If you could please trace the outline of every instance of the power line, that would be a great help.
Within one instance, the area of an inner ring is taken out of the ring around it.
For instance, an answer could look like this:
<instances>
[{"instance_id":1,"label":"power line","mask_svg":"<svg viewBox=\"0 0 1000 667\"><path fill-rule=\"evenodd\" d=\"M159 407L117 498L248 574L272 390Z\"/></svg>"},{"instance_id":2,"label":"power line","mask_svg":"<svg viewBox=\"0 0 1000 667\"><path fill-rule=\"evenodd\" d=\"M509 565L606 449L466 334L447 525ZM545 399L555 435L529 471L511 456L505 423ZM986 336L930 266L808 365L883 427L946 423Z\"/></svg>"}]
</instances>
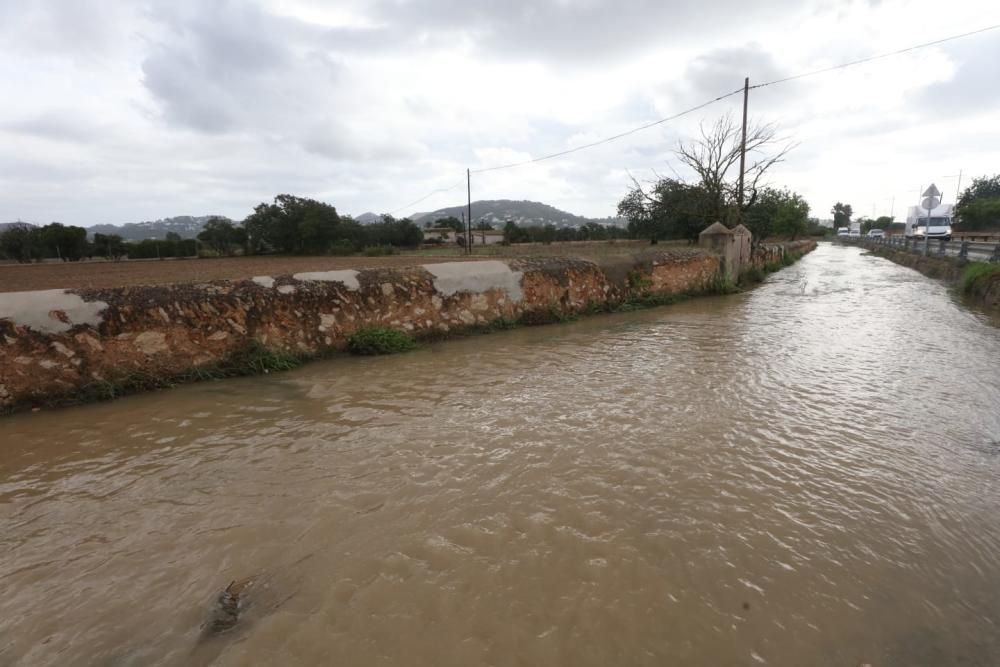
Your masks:
<instances>
[{"instance_id":1,"label":"power line","mask_svg":"<svg viewBox=\"0 0 1000 667\"><path fill-rule=\"evenodd\" d=\"M993 30L1000 28L1000 23L968 32L947 37L929 42L918 44L891 52L881 54L795 75L751 86L750 89L755 89L787 82L848 67L886 58L959 39Z\"/></svg>"},{"instance_id":2,"label":"power line","mask_svg":"<svg viewBox=\"0 0 1000 667\"><path fill-rule=\"evenodd\" d=\"M447 192L456 188L465 183L464 179L451 186L435 190L414 201L389 212L389 215L393 215L398 212L416 205L437 194Z\"/></svg>"},{"instance_id":3,"label":"power line","mask_svg":"<svg viewBox=\"0 0 1000 667\"><path fill-rule=\"evenodd\" d=\"M741 92L744 92L742 87L736 90L719 96L676 114L629 130L625 132L567 150L519 162L471 170L473 174L488 172L512 168L540 162L584 150L617 140L649 128L674 120Z\"/></svg>"},{"instance_id":4,"label":"power line","mask_svg":"<svg viewBox=\"0 0 1000 667\"><path fill-rule=\"evenodd\" d=\"M475 174L512 168L547 160L584 150L625 137L630 135L676 119L699 110L743 91L742 87L731 92L721 95L678 113L603 139L563 151L524 161L471 170L471 174ZM390 215L411 207L424 201L432 196L452 190L463 184L464 180L451 186L435 190L414 201L389 212Z\"/></svg>"},{"instance_id":5,"label":"power line","mask_svg":"<svg viewBox=\"0 0 1000 667\"><path fill-rule=\"evenodd\" d=\"M743 86L728 93L723 94L681 112L631 129L621 133L570 149L522 161L471 170L471 174L477 174L508 169L541 162L585 150L629 136L636 133L674 120L744 91ZM905 48L803 73L750 86L749 89L756 89L774 85L895 56L920 49L929 47L998 29L1000 24L995 24L983 28L911 46ZM419 199L391 211L392 214L420 203L434 195L450 191L460 186L465 181L461 181L451 186L433 191Z\"/></svg>"}]
</instances>

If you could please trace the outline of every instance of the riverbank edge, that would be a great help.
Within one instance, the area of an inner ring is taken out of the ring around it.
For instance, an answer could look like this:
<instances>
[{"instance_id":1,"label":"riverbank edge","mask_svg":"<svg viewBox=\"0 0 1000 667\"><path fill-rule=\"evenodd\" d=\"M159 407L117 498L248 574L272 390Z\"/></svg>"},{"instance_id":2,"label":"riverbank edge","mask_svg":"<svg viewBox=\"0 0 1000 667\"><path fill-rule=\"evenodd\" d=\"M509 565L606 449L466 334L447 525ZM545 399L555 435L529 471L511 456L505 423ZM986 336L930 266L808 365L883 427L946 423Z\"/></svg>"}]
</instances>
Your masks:
<instances>
[{"instance_id":1,"label":"riverbank edge","mask_svg":"<svg viewBox=\"0 0 1000 667\"><path fill-rule=\"evenodd\" d=\"M991 266L981 262L964 262L954 257L926 256L877 245L865 245L864 247L874 255L884 258L895 263L917 271L931 278L942 280L961 292L962 296L976 305L1000 311L1000 270L976 277L969 276L969 267Z\"/></svg>"},{"instance_id":2,"label":"riverbank edge","mask_svg":"<svg viewBox=\"0 0 1000 667\"><path fill-rule=\"evenodd\" d=\"M399 268L317 272L190 285L0 293L0 414L93 402L198 381L287 370L309 361L345 353L348 335L367 326L393 327L427 342L527 325L563 322L586 315L659 306L690 297L733 292L738 288L726 275L722 256L700 249L671 249L597 260L557 257L428 264ZM790 264L816 247L813 240L758 246L738 275L747 283L759 281L764 274Z\"/></svg>"}]
</instances>

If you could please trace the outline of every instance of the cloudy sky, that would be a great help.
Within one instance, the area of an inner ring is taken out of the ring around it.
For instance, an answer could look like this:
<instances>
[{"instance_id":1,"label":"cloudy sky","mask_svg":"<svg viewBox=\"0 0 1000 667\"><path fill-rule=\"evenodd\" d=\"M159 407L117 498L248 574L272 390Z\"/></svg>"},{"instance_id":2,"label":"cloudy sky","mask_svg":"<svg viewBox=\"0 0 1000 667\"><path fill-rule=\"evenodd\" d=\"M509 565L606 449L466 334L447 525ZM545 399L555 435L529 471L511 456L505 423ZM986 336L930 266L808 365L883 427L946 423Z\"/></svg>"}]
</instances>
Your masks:
<instances>
[{"instance_id":1,"label":"cloudy sky","mask_svg":"<svg viewBox=\"0 0 1000 667\"><path fill-rule=\"evenodd\" d=\"M741 86L744 75L759 83L1000 23L1000 4L990 1L686 0L4 0L0 13L0 220L61 221L70 224L124 223L176 215L219 213L241 220L255 204L284 192L330 201L343 213L431 210L464 201L464 170L531 159L587 143L681 111ZM769 180L804 194L817 217L826 217L835 200L847 201L861 214L904 214L922 186L934 180L952 202L960 169L970 177L1000 171L1000 29L894 57L751 92L751 117L775 123L798 147ZM473 175L473 199L536 199L584 216L612 216L632 173L641 179L685 173L671 153L677 142L722 114L739 112L739 95L678 120L587 151L525 167ZM411 207L406 205L431 191L461 184Z\"/></svg>"}]
</instances>

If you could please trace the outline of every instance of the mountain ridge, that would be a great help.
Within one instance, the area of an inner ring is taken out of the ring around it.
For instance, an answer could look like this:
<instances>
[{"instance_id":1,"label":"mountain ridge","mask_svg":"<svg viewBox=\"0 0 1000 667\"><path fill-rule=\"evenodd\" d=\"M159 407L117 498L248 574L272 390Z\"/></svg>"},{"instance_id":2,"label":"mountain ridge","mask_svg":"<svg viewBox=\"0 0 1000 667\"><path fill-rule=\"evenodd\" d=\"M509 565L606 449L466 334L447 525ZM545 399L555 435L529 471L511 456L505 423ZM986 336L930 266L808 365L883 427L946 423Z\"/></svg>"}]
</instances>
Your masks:
<instances>
[{"instance_id":1,"label":"mountain ridge","mask_svg":"<svg viewBox=\"0 0 1000 667\"><path fill-rule=\"evenodd\" d=\"M573 214L544 203L527 200L501 200L480 200L472 202L472 215L473 223L485 221L496 226L501 226L510 220L522 226L546 225L551 224L557 227L580 227L591 222L605 225L624 226L624 220L620 218L589 218ZM422 227L425 222L432 222L437 219L452 216L460 219L467 210L467 204L437 209L427 213L415 213L409 218Z\"/></svg>"}]
</instances>

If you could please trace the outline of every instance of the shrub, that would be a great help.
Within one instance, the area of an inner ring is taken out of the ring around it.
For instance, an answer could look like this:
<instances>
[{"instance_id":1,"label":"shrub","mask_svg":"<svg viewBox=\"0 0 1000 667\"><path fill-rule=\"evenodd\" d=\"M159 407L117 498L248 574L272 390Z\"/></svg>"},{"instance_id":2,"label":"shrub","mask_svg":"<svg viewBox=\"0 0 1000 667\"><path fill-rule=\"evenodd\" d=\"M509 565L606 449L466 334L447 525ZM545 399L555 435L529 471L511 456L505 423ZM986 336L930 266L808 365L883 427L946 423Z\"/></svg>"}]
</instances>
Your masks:
<instances>
[{"instance_id":1,"label":"shrub","mask_svg":"<svg viewBox=\"0 0 1000 667\"><path fill-rule=\"evenodd\" d=\"M628 273L627 279L630 290L640 293L645 292L651 288L652 284L651 278L636 270L633 270Z\"/></svg>"},{"instance_id":2,"label":"shrub","mask_svg":"<svg viewBox=\"0 0 1000 667\"><path fill-rule=\"evenodd\" d=\"M990 283L994 280L1000 280L1000 265L981 262L974 262L967 265L963 272L960 283L961 291L965 294L973 294L984 292Z\"/></svg>"},{"instance_id":3,"label":"shrub","mask_svg":"<svg viewBox=\"0 0 1000 667\"><path fill-rule=\"evenodd\" d=\"M406 333L388 327L378 326L368 326L360 329L349 335L347 339L348 350L352 353L358 355L376 355L397 353L412 350L416 345L414 339Z\"/></svg>"}]
</instances>

